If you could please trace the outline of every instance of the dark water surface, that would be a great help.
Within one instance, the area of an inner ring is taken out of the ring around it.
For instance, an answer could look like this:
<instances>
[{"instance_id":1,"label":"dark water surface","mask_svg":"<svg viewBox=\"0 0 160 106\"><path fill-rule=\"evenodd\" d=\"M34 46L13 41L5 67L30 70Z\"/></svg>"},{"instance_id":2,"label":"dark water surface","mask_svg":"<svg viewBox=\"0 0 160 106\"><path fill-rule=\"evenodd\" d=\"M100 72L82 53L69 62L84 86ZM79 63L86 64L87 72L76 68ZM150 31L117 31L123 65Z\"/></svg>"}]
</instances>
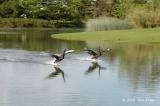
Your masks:
<instances>
[{"instance_id":1,"label":"dark water surface","mask_svg":"<svg viewBox=\"0 0 160 106\"><path fill-rule=\"evenodd\" d=\"M64 41L52 39L50 35L54 33L71 32L78 31L80 30L62 29L15 29L1 29L0 32L0 106L160 106L160 44L113 44L105 42L94 42ZM99 59L97 64L95 63L91 63L88 59L88 54L83 52L83 48L87 46L90 48L95 49L100 46L105 50L110 47L111 51L106 53ZM55 68L49 63L52 59L49 55L51 52L56 53L62 52L66 48L75 50L75 52L66 56L66 59L60 63L59 67Z\"/></svg>"}]
</instances>

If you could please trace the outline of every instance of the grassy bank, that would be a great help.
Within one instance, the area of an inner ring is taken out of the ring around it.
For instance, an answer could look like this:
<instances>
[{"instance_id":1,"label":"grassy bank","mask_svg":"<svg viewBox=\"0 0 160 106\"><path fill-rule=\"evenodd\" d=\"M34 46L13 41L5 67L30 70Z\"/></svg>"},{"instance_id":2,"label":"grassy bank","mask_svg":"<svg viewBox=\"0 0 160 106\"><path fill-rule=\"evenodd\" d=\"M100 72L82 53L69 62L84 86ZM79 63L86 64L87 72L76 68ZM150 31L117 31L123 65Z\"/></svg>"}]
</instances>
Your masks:
<instances>
[{"instance_id":1,"label":"grassy bank","mask_svg":"<svg viewBox=\"0 0 160 106\"><path fill-rule=\"evenodd\" d=\"M72 33L56 34L52 35L52 37L56 39L71 40L89 41L99 41L116 42L132 42L137 43L160 42L160 26L159 28L143 29L139 29L123 30L113 30L107 31L91 32L86 32L76 33Z\"/></svg>"}]
</instances>

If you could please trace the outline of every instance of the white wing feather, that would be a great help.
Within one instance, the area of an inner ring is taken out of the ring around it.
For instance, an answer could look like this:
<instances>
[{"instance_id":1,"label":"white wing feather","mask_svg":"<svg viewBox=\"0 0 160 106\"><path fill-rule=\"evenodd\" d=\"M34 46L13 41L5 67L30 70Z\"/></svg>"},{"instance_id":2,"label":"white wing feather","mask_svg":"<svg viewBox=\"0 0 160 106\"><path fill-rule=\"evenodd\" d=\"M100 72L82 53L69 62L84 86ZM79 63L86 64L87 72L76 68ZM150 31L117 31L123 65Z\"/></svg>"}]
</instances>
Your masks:
<instances>
[{"instance_id":1,"label":"white wing feather","mask_svg":"<svg viewBox=\"0 0 160 106\"><path fill-rule=\"evenodd\" d=\"M68 50L64 53L66 54L74 52L74 50Z\"/></svg>"}]
</instances>

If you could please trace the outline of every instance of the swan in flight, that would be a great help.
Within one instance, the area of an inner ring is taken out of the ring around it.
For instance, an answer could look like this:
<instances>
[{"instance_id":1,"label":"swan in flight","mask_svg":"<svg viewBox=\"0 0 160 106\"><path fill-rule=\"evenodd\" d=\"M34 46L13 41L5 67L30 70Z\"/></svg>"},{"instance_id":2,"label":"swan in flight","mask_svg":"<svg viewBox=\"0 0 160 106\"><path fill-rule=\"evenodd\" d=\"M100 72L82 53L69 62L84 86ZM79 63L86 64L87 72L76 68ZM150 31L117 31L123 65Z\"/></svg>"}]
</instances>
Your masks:
<instances>
[{"instance_id":1,"label":"swan in flight","mask_svg":"<svg viewBox=\"0 0 160 106\"><path fill-rule=\"evenodd\" d=\"M84 52L85 50L91 57L91 61L96 62L99 57L103 55L101 54L106 51L102 51L100 47L99 46L98 51L94 51L88 48L84 48ZM109 49L108 47L107 51L111 50Z\"/></svg>"},{"instance_id":2,"label":"swan in flight","mask_svg":"<svg viewBox=\"0 0 160 106\"><path fill-rule=\"evenodd\" d=\"M63 60L65 56L66 55L70 53L74 52L74 50L67 50L65 49L62 54L51 54L51 56L54 60L53 63L56 67L58 64L57 63Z\"/></svg>"}]
</instances>

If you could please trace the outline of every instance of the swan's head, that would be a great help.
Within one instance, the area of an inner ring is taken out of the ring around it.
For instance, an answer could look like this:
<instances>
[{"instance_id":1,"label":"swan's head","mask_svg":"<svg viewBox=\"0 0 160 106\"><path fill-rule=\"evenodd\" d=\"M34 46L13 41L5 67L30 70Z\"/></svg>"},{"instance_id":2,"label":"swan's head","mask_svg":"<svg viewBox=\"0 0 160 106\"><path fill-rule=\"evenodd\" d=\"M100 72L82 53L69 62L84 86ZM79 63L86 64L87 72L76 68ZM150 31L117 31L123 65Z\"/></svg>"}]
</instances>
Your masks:
<instances>
[{"instance_id":1,"label":"swan's head","mask_svg":"<svg viewBox=\"0 0 160 106\"><path fill-rule=\"evenodd\" d=\"M87 51L89 49L86 47L85 46L84 51Z\"/></svg>"},{"instance_id":2,"label":"swan's head","mask_svg":"<svg viewBox=\"0 0 160 106\"><path fill-rule=\"evenodd\" d=\"M107 51L110 51L112 49L108 48L107 47Z\"/></svg>"}]
</instances>

